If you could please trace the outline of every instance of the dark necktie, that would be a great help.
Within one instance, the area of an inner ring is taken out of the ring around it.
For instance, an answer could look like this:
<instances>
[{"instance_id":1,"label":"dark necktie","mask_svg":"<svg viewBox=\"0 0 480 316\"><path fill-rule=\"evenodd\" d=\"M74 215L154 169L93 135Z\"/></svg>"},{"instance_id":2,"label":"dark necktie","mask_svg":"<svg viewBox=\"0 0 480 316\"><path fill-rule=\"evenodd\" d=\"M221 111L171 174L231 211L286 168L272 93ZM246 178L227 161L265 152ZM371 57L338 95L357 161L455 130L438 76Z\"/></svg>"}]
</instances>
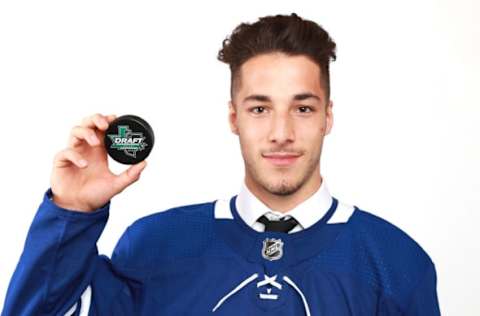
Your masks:
<instances>
[{"instance_id":1,"label":"dark necktie","mask_svg":"<svg viewBox=\"0 0 480 316\"><path fill-rule=\"evenodd\" d=\"M270 220L264 215L262 215L257 221L264 224L265 226L265 231L282 232L286 232L286 233L293 229L298 223L293 217L289 217L291 218L287 220L282 219L278 220Z\"/></svg>"}]
</instances>

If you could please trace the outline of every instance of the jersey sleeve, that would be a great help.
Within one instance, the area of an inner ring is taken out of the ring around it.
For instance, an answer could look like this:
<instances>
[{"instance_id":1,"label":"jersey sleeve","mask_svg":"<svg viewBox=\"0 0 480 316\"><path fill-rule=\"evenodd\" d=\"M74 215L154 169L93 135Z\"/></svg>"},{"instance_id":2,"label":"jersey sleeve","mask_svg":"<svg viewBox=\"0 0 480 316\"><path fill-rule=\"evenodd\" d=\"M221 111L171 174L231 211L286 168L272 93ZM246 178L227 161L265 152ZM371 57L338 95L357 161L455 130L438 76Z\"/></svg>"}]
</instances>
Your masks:
<instances>
[{"instance_id":1,"label":"jersey sleeve","mask_svg":"<svg viewBox=\"0 0 480 316\"><path fill-rule=\"evenodd\" d=\"M10 281L5 299L2 316L13 315L64 315L73 311L77 315L81 306L82 315L103 315L98 311L107 310L107 306L114 308L123 309L121 314L128 313L133 307L133 302L128 299L132 296L121 297L121 302L116 305L112 303L119 296L129 294L128 280L115 271L115 265L107 256L99 255L96 244L107 222L109 214L110 201L96 210L88 213L62 208L57 205L51 200L52 192L50 187L45 193L29 228L22 253ZM121 260L128 252L128 239L125 233L117 244L113 254L117 260ZM81 301L87 291L89 295L88 302Z\"/></svg>"},{"instance_id":2,"label":"jersey sleeve","mask_svg":"<svg viewBox=\"0 0 480 316\"><path fill-rule=\"evenodd\" d=\"M425 315L436 316L441 316L440 311L437 293L437 278L435 266L432 261L428 266L425 273L420 280L414 291L412 295L404 316L421 316Z\"/></svg>"}]
</instances>

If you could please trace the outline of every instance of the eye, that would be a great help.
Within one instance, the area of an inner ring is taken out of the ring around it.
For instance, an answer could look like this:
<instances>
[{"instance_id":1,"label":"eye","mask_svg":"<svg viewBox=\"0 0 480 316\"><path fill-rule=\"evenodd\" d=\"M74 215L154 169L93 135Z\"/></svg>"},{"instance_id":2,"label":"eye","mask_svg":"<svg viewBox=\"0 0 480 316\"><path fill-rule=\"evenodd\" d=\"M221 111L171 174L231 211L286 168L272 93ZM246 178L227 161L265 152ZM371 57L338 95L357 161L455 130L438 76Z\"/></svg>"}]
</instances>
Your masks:
<instances>
[{"instance_id":1,"label":"eye","mask_svg":"<svg viewBox=\"0 0 480 316\"><path fill-rule=\"evenodd\" d=\"M314 112L312 111L314 111L312 107L308 106L299 106L300 109L309 109L309 112ZM304 113L308 113L308 112L302 111L300 112Z\"/></svg>"},{"instance_id":2,"label":"eye","mask_svg":"<svg viewBox=\"0 0 480 316\"><path fill-rule=\"evenodd\" d=\"M263 113L263 110L266 109L262 106L257 106L252 108L251 107L250 112L254 112L256 114ZM260 112L255 112L256 109L262 109L262 111Z\"/></svg>"}]
</instances>

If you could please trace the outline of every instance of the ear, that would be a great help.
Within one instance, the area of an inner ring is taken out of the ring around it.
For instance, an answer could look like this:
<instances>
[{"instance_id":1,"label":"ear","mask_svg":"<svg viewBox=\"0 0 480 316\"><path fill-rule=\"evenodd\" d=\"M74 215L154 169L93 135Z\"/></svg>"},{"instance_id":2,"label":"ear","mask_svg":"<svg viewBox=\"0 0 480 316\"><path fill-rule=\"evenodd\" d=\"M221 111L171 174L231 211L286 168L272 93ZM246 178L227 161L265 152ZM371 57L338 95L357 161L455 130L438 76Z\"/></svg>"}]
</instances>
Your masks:
<instances>
[{"instance_id":1,"label":"ear","mask_svg":"<svg viewBox=\"0 0 480 316\"><path fill-rule=\"evenodd\" d=\"M228 119L229 123L232 133L236 134L236 135L240 134L238 132L237 119L237 114L234 106L231 100L228 102L229 108Z\"/></svg>"},{"instance_id":2,"label":"ear","mask_svg":"<svg viewBox=\"0 0 480 316\"><path fill-rule=\"evenodd\" d=\"M333 101L331 100L329 100L329 102L326 108L326 124L325 135L328 135L330 132L333 126L333 110L332 112L333 105Z\"/></svg>"}]
</instances>

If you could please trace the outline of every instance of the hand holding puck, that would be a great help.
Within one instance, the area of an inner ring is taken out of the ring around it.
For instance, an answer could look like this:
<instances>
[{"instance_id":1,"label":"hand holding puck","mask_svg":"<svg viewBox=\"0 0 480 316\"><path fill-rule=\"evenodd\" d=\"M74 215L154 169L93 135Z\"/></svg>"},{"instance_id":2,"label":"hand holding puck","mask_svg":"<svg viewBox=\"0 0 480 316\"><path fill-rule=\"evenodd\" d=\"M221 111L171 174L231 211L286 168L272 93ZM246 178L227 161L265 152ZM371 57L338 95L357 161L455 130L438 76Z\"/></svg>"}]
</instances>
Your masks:
<instances>
[{"instance_id":1,"label":"hand holding puck","mask_svg":"<svg viewBox=\"0 0 480 316\"><path fill-rule=\"evenodd\" d=\"M111 122L105 133L104 142L105 148L110 157L116 161L123 164L136 164L146 159L153 147L154 143L154 135L153 130L149 124L143 119L135 115L123 115Z\"/></svg>"}]
</instances>

